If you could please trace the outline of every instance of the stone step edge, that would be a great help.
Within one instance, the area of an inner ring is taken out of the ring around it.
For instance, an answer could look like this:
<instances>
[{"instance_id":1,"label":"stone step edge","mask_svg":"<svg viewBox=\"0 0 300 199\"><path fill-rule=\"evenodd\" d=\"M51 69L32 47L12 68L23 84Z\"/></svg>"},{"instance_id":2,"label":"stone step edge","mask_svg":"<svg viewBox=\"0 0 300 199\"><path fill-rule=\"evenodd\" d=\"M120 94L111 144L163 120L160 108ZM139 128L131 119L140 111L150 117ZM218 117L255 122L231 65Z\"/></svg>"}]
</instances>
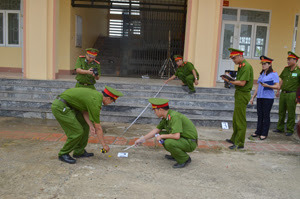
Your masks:
<instances>
[{"instance_id":1,"label":"stone step edge","mask_svg":"<svg viewBox=\"0 0 300 199\"><path fill-rule=\"evenodd\" d=\"M199 118L199 114L197 118L195 115L192 115L184 114L191 120L212 121L228 122L232 122L232 117L213 117L203 116ZM100 115L100 119L101 121L101 117L106 116L125 117L132 117L132 122L136 117L137 119L137 115L128 114L118 113L120 112L103 111ZM159 119L154 114L144 114L138 118L141 119L139 118L145 119L150 119L148 118L155 119ZM257 118L251 118L247 117L247 122L257 122ZM271 123L277 123L278 121L278 119L271 119ZM50 111L46 113L48 113L52 114ZM3 109L0 109L0 113L2 110ZM29 112L33 112L35 111L31 111ZM20 110L15 110L18 111ZM23 111L26 112L28 111ZM40 111L39 113L41 113ZM295 122L297 122L296 120Z\"/></svg>"},{"instance_id":2,"label":"stone step edge","mask_svg":"<svg viewBox=\"0 0 300 199\"><path fill-rule=\"evenodd\" d=\"M19 110L24 111L41 112L51 112L51 110L50 109L40 108L33 108L35 109L30 108L18 107L20 108L5 107L1 107L0 105L0 110L6 110L17 111ZM222 110L222 109L213 109L194 107L173 107L174 110L175 109L182 109L189 110L206 111L223 111L230 112L230 113L234 111L233 109ZM145 108L145 106L137 105L116 104L115 104L114 106L119 107L128 107L141 108ZM246 112L250 112L255 113L257 112L256 109L248 109L247 107ZM272 109L271 114L278 114L278 110L273 110ZM118 112L116 111L110 111L113 112ZM150 109L150 107L147 108ZM171 110L172 108L172 107L170 108Z\"/></svg>"},{"instance_id":3,"label":"stone step edge","mask_svg":"<svg viewBox=\"0 0 300 199\"><path fill-rule=\"evenodd\" d=\"M49 94L49 92L43 91L36 91L30 90L26 91L22 90L0 90L1 93L18 93L23 94L23 93L27 94L31 93L32 94ZM154 90L150 90L144 91L146 90L141 90L123 89L118 89L119 91L134 92L151 93L155 93L155 94L159 91ZM210 93L195 93L194 96L196 95L200 95L223 96L234 97L233 92L232 94L228 94ZM175 94L186 94L187 96L187 92L184 91L180 92L182 91L162 91L159 93L165 93L170 94L168 93ZM62 93L60 92L51 92L51 94L56 94L58 95ZM24 87L31 87L29 86L21 86Z\"/></svg>"}]
</instances>

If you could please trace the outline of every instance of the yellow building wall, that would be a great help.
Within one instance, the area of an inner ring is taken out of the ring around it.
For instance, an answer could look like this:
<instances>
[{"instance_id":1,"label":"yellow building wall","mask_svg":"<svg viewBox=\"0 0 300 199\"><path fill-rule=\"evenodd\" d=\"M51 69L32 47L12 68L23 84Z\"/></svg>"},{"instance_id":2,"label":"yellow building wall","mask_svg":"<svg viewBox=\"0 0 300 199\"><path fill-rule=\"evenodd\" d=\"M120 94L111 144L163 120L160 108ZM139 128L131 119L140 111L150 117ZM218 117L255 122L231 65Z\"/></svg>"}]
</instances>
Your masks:
<instances>
[{"instance_id":1,"label":"yellow building wall","mask_svg":"<svg viewBox=\"0 0 300 199\"><path fill-rule=\"evenodd\" d=\"M71 16L70 21L71 26L70 49L70 69L74 69L76 61L79 55L85 55L85 49L88 48L93 47L93 46L97 39L99 35L103 36L107 36L108 34L108 25L107 21L108 15L108 10L106 9L84 8L71 8ZM75 47L75 16L78 15L82 17L82 46L81 48L77 47ZM101 54L101 48L100 50L99 48L100 52Z\"/></svg>"},{"instance_id":2,"label":"yellow building wall","mask_svg":"<svg viewBox=\"0 0 300 199\"><path fill-rule=\"evenodd\" d=\"M57 45L58 47L58 52L57 56L58 66L56 72L57 74L58 70L70 70L70 57L71 59L70 51L71 45L70 41L71 33L70 34L71 26L70 20L71 16L71 4L70 0L59 0L59 16L58 25L59 27Z\"/></svg>"},{"instance_id":3,"label":"yellow building wall","mask_svg":"<svg viewBox=\"0 0 300 199\"><path fill-rule=\"evenodd\" d=\"M0 47L0 53L1 57L0 62L0 67L13 68L22 68L22 48L20 47Z\"/></svg>"},{"instance_id":4,"label":"yellow building wall","mask_svg":"<svg viewBox=\"0 0 300 199\"><path fill-rule=\"evenodd\" d=\"M108 16L108 9L82 8L72 8L70 0L59 0L60 8L59 13L59 27L58 62L58 70L73 70L75 66L76 61L79 55L85 55L85 49L93 46L97 39L99 35L104 36L108 36L108 24L107 20ZM75 41L76 15L82 16L82 47L75 47ZM101 54L101 48L100 51Z\"/></svg>"},{"instance_id":5,"label":"yellow building wall","mask_svg":"<svg viewBox=\"0 0 300 199\"><path fill-rule=\"evenodd\" d=\"M25 53L24 62L24 77L31 79L55 79L56 59L56 52L57 54L56 46L57 18L58 13L57 11L59 8L58 0L25 0L24 3L24 49Z\"/></svg>"},{"instance_id":6,"label":"yellow building wall","mask_svg":"<svg viewBox=\"0 0 300 199\"><path fill-rule=\"evenodd\" d=\"M295 18L296 14L300 14L300 0L291 0L287 1L277 0L253 0L249 1L233 0L229 1L231 7L241 8L258 9L271 11L271 18L269 40L267 56L274 59L273 65L273 69L280 74L283 69L287 64L287 52L291 50L292 46L294 26L295 22ZM254 79L258 79L259 75L261 71L261 65L259 60L254 60L248 59L248 62L253 66L254 72ZM297 42L298 44L295 53L300 55L300 32L298 27L298 35Z\"/></svg>"},{"instance_id":7,"label":"yellow building wall","mask_svg":"<svg viewBox=\"0 0 300 199\"><path fill-rule=\"evenodd\" d=\"M218 53L219 37L220 30L221 10L221 6L223 1L219 0L188 0L188 8L186 32L185 44L184 59L192 62L199 73L199 87L211 87L215 86L216 82L216 69L218 61L217 57Z\"/></svg>"}]
</instances>

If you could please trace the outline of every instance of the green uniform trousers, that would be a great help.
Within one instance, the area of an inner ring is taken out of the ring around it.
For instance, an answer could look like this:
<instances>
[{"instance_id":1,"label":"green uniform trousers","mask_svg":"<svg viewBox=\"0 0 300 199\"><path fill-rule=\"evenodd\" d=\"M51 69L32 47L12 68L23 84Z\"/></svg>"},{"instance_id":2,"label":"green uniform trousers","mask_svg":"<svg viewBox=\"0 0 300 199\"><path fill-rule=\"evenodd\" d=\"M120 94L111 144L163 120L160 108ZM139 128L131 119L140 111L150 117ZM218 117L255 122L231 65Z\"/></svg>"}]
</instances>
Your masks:
<instances>
[{"instance_id":1,"label":"green uniform trousers","mask_svg":"<svg viewBox=\"0 0 300 199\"><path fill-rule=\"evenodd\" d=\"M93 84L89 85L84 85L77 82L75 86L75 88L82 87L86 88L90 88L96 90L95 86Z\"/></svg>"},{"instance_id":2,"label":"green uniform trousers","mask_svg":"<svg viewBox=\"0 0 300 199\"><path fill-rule=\"evenodd\" d=\"M290 133L294 133L295 120L296 114L295 115L296 103L296 92L286 93L281 92L280 96L279 105L279 118L277 126L277 129L284 132L285 128L285 123L286 111L288 111L287 125L287 132Z\"/></svg>"},{"instance_id":3,"label":"green uniform trousers","mask_svg":"<svg viewBox=\"0 0 300 199\"><path fill-rule=\"evenodd\" d=\"M246 109L251 97L251 93L249 92L245 92L236 90L235 93L235 104L233 116L233 132L232 136L230 140L237 146L244 147L245 138L247 125L246 116Z\"/></svg>"},{"instance_id":4,"label":"green uniform trousers","mask_svg":"<svg viewBox=\"0 0 300 199\"><path fill-rule=\"evenodd\" d=\"M187 76L183 74L185 73L179 72L178 74L178 78L186 85L187 85L190 91L195 91L194 84L195 79L193 74L187 75Z\"/></svg>"},{"instance_id":5,"label":"green uniform trousers","mask_svg":"<svg viewBox=\"0 0 300 199\"><path fill-rule=\"evenodd\" d=\"M171 153L171 154L179 164L183 164L185 162L189 159L189 155L185 152L190 152L194 151L197 146L197 143L193 141L192 141L189 139L181 138L177 140L173 139L166 139L163 145L165 149Z\"/></svg>"},{"instance_id":6,"label":"green uniform trousers","mask_svg":"<svg viewBox=\"0 0 300 199\"><path fill-rule=\"evenodd\" d=\"M88 141L89 133L89 127L84 118L81 112L80 112L69 107L61 101L57 99L52 103L51 109L53 114L61 126L65 133L67 137L66 143L65 143L63 147L60 151L58 155L60 156L66 154L68 154L73 151L73 155L80 155L84 153L84 150L87 145Z\"/></svg>"}]
</instances>

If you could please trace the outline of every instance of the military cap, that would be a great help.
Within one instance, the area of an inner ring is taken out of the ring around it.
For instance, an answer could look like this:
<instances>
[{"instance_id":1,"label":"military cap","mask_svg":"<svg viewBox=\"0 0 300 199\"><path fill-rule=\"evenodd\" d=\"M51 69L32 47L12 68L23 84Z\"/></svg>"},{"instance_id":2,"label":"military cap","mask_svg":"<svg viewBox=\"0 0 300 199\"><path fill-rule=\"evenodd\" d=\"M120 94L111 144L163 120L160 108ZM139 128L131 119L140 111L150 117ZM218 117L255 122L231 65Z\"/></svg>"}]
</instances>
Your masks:
<instances>
[{"instance_id":1,"label":"military cap","mask_svg":"<svg viewBox=\"0 0 300 199\"><path fill-rule=\"evenodd\" d=\"M87 54L92 57L96 57L99 52L99 50L92 48L87 48L86 51Z\"/></svg>"},{"instance_id":2,"label":"military cap","mask_svg":"<svg viewBox=\"0 0 300 199\"><path fill-rule=\"evenodd\" d=\"M115 89L108 86L105 86L105 88L103 92L106 93L106 94L114 99L114 101L119 97L123 96L123 93L119 91L115 90Z\"/></svg>"},{"instance_id":3,"label":"military cap","mask_svg":"<svg viewBox=\"0 0 300 199\"><path fill-rule=\"evenodd\" d=\"M261 63L267 63L265 62L269 63L272 63L273 59L270 58L263 55L261 56L260 57Z\"/></svg>"},{"instance_id":4,"label":"military cap","mask_svg":"<svg viewBox=\"0 0 300 199\"><path fill-rule=\"evenodd\" d=\"M182 59L184 58L180 55L174 55L174 60L177 61L181 59Z\"/></svg>"},{"instance_id":5,"label":"military cap","mask_svg":"<svg viewBox=\"0 0 300 199\"><path fill-rule=\"evenodd\" d=\"M292 58L298 60L299 58L300 57L291 51L288 51L288 58Z\"/></svg>"},{"instance_id":6,"label":"military cap","mask_svg":"<svg viewBox=\"0 0 300 199\"><path fill-rule=\"evenodd\" d=\"M156 98L151 98L147 100L152 104L152 107L153 109L165 107L170 105L168 103L169 101L168 99Z\"/></svg>"},{"instance_id":7,"label":"military cap","mask_svg":"<svg viewBox=\"0 0 300 199\"><path fill-rule=\"evenodd\" d=\"M237 49L231 48L227 49L230 51L230 58L232 58L236 56L237 55L243 55L243 53L244 51Z\"/></svg>"}]
</instances>

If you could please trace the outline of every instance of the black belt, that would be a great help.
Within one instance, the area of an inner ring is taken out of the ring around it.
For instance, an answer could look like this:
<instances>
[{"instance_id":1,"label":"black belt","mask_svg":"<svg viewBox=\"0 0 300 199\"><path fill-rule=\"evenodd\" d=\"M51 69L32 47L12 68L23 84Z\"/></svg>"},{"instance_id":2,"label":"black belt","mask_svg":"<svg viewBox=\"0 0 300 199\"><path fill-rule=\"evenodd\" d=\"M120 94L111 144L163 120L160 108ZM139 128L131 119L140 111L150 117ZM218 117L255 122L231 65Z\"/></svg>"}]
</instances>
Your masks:
<instances>
[{"instance_id":1,"label":"black belt","mask_svg":"<svg viewBox=\"0 0 300 199\"><path fill-rule=\"evenodd\" d=\"M297 91L282 91L282 93L292 93Z\"/></svg>"},{"instance_id":2,"label":"black belt","mask_svg":"<svg viewBox=\"0 0 300 199\"><path fill-rule=\"evenodd\" d=\"M91 85L93 84L80 83L82 82L77 81L77 83L78 83L85 86Z\"/></svg>"},{"instance_id":3,"label":"black belt","mask_svg":"<svg viewBox=\"0 0 300 199\"><path fill-rule=\"evenodd\" d=\"M195 139L190 139L191 141L196 142L198 141Z\"/></svg>"},{"instance_id":4,"label":"black belt","mask_svg":"<svg viewBox=\"0 0 300 199\"><path fill-rule=\"evenodd\" d=\"M67 101L58 96L55 98L59 100L62 102L68 106L68 107L72 108L67 102Z\"/></svg>"},{"instance_id":5,"label":"black belt","mask_svg":"<svg viewBox=\"0 0 300 199\"><path fill-rule=\"evenodd\" d=\"M191 140L193 142L194 142L198 143L198 139L192 139L186 138L184 139Z\"/></svg>"}]
</instances>

